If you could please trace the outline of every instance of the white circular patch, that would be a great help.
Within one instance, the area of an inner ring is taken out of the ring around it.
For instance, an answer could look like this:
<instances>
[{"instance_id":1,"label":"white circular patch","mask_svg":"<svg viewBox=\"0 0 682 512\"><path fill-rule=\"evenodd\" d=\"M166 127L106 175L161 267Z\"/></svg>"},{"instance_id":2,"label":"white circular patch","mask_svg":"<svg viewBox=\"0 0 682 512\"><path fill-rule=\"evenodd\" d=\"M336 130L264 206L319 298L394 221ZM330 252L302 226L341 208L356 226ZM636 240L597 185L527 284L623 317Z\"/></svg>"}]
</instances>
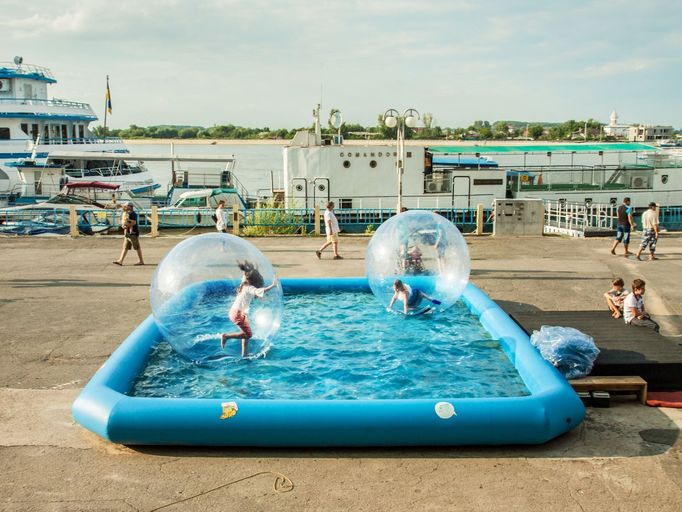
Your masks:
<instances>
[{"instance_id":1,"label":"white circular patch","mask_svg":"<svg viewBox=\"0 0 682 512\"><path fill-rule=\"evenodd\" d=\"M448 419L457 414L456 413L454 407L451 403L447 402L438 402L435 406L435 411L438 417L442 419Z\"/></svg>"}]
</instances>

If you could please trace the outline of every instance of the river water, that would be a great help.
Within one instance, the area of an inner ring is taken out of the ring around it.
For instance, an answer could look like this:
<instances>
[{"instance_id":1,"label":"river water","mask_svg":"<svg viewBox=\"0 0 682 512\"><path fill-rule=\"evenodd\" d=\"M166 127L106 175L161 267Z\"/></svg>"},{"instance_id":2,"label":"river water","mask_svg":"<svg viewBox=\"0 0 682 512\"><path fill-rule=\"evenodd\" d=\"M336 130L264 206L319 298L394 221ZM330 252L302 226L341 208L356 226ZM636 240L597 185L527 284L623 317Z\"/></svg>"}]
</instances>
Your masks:
<instances>
[{"instance_id":1,"label":"river water","mask_svg":"<svg viewBox=\"0 0 682 512\"><path fill-rule=\"evenodd\" d=\"M257 194L259 190L270 189L271 171L273 174L275 188L282 188L282 151L283 145L275 144L237 144L233 145L221 144L212 145L208 144L189 144L173 143L173 150L176 155L194 155L221 156L234 155L236 162L234 170L237 177L250 194ZM166 191L171 179L171 167L169 162L160 162L148 161L144 164L152 173L155 181L161 184L161 191ZM171 144L137 144L131 143L127 145L132 155L171 155ZM177 167L200 174L210 170L224 168L224 164L208 162L181 162Z\"/></svg>"}]
</instances>

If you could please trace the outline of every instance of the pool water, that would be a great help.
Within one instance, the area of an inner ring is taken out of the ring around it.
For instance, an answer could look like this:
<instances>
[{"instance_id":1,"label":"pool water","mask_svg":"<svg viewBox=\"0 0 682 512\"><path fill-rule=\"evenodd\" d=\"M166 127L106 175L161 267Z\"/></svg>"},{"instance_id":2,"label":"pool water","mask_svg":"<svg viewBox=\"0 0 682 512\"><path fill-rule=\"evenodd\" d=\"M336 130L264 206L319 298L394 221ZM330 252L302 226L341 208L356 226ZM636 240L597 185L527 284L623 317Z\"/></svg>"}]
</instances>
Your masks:
<instances>
[{"instance_id":1,"label":"pool water","mask_svg":"<svg viewBox=\"0 0 682 512\"><path fill-rule=\"evenodd\" d=\"M522 380L500 346L461 301L444 313L408 317L387 313L371 293L352 292L288 294L284 299L284 313L280 330L270 344L256 357L243 359L238 357L225 359L220 365L198 366L181 357L162 339L155 345L146 366L128 394L145 397L287 399L400 399L505 397L530 395ZM215 333L224 329L228 302L215 299L194 313L194 322L209 332L196 334L205 338L205 343L220 343ZM222 320L214 329L206 329L206 318ZM236 351L240 340L228 340L230 351Z\"/></svg>"}]
</instances>

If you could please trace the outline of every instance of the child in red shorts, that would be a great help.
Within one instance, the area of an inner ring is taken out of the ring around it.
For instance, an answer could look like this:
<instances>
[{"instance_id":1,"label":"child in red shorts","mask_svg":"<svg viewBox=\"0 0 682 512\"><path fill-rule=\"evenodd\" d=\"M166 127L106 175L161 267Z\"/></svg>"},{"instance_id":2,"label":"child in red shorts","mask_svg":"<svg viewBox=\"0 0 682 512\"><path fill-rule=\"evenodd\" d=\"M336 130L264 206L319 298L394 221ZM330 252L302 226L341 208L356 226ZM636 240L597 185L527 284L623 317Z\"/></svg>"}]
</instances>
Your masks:
<instances>
[{"instance_id":1,"label":"child in red shorts","mask_svg":"<svg viewBox=\"0 0 682 512\"><path fill-rule=\"evenodd\" d=\"M242 281L237 290L237 296L229 311L229 319L239 328L239 332L233 333L224 333L221 337L221 347L224 348L227 339L242 338L242 357L246 356L248 351L248 343L252 336L252 332L249 323L247 313L251 302L254 297L262 298L265 294L277 285L277 281L276 277L271 285L264 287L264 279L258 270L250 262L246 261L242 263L238 263L240 268L244 273Z\"/></svg>"}]
</instances>

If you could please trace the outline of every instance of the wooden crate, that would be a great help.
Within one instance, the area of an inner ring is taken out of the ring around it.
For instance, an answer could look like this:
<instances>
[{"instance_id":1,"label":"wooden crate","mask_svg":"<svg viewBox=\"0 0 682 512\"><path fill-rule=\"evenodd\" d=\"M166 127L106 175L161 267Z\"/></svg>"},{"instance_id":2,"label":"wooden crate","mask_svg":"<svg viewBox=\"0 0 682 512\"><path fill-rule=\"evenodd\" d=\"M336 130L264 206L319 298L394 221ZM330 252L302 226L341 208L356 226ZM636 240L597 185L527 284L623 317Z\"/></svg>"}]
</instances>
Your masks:
<instances>
[{"instance_id":1,"label":"wooden crate","mask_svg":"<svg viewBox=\"0 0 682 512\"><path fill-rule=\"evenodd\" d=\"M581 379L575 379L568 381L576 392L581 391L635 391L641 404L646 404L647 394L647 382L639 376L589 376Z\"/></svg>"}]
</instances>

